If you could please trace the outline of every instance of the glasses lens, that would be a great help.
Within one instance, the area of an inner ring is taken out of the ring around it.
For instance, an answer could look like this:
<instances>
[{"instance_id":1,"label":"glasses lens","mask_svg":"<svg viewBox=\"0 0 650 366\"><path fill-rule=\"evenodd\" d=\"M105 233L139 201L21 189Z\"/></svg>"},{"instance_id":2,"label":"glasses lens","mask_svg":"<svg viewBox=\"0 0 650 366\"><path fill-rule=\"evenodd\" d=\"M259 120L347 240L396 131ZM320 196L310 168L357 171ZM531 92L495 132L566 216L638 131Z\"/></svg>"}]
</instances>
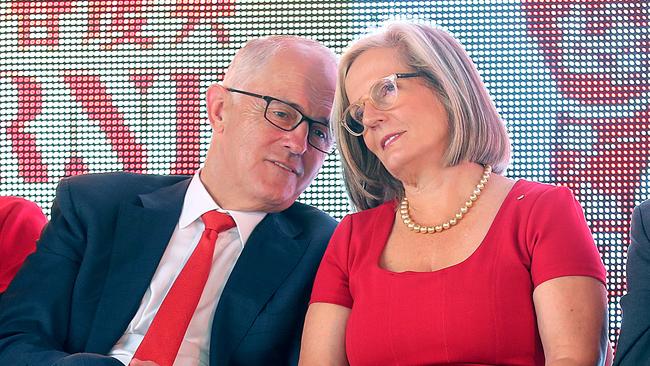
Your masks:
<instances>
[{"instance_id":1,"label":"glasses lens","mask_svg":"<svg viewBox=\"0 0 650 366\"><path fill-rule=\"evenodd\" d=\"M352 104L348 109L344 119L347 127L351 131L357 134L361 134L364 130L363 121L363 114L364 108L363 104Z\"/></svg>"},{"instance_id":2,"label":"glasses lens","mask_svg":"<svg viewBox=\"0 0 650 366\"><path fill-rule=\"evenodd\" d=\"M311 122L309 130L308 142L313 146L321 151L328 153L332 151L333 141L331 137L330 131L328 126L320 123Z\"/></svg>"},{"instance_id":3,"label":"glasses lens","mask_svg":"<svg viewBox=\"0 0 650 366\"><path fill-rule=\"evenodd\" d=\"M287 104L276 100L271 100L266 110L266 118L274 124L279 127L285 129L292 129L296 123L302 120L302 116L299 111Z\"/></svg>"},{"instance_id":4,"label":"glasses lens","mask_svg":"<svg viewBox=\"0 0 650 366\"><path fill-rule=\"evenodd\" d=\"M385 78L376 82L371 88L370 93L370 97L374 105L379 109L387 109L391 107L394 103L397 98L398 91L397 86L395 82L392 78Z\"/></svg>"}]
</instances>

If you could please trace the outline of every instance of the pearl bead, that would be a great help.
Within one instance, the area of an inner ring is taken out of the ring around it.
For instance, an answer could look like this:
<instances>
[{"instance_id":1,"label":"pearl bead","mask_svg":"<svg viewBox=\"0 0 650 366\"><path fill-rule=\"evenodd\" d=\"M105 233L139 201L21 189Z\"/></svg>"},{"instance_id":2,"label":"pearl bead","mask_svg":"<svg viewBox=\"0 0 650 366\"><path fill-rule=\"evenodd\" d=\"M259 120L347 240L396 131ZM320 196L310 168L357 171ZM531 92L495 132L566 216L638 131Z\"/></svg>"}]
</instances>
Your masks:
<instances>
[{"instance_id":1,"label":"pearl bead","mask_svg":"<svg viewBox=\"0 0 650 366\"><path fill-rule=\"evenodd\" d=\"M427 226L418 224L413 221L409 214L409 205L408 200L405 196L401 201L399 210L403 223L411 230L417 233L430 234L441 232L449 229L454 226L460 221L473 205L480 195L492 173L492 168L490 165L486 165L481 180L475 187L470 197L454 216L454 217L444 223L433 226Z\"/></svg>"}]
</instances>

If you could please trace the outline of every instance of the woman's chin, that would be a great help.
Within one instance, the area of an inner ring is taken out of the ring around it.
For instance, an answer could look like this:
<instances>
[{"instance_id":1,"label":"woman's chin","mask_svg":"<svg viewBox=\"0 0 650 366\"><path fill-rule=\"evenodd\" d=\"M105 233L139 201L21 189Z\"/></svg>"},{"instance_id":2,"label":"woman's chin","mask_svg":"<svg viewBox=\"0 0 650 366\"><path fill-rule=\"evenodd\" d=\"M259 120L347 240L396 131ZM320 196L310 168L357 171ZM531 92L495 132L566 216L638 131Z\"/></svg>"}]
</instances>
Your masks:
<instances>
[{"instance_id":1,"label":"woman's chin","mask_svg":"<svg viewBox=\"0 0 650 366\"><path fill-rule=\"evenodd\" d=\"M402 181L404 175L407 170L405 166L403 165L393 163L393 164L390 165L384 164L384 166L389 173L395 178L401 181Z\"/></svg>"}]
</instances>

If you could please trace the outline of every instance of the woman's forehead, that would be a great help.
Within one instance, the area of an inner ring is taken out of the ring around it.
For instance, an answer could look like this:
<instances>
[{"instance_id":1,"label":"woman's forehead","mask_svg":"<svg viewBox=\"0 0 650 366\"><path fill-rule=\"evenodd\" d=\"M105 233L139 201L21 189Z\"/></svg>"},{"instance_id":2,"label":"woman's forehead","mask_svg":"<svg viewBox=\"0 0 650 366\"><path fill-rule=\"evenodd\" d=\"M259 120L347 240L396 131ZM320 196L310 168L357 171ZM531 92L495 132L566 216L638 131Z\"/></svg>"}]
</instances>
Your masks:
<instances>
[{"instance_id":1,"label":"woman's forehead","mask_svg":"<svg viewBox=\"0 0 650 366\"><path fill-rule=\"evenodd\" d=\"M375 48L364 51L351 64L345 79L344 84L349 100L355 100L368 92L373 83L392 74L402 72L408 72L407 68L401 58L397 49L393 48Z\"/></svg>"}]
</instances>

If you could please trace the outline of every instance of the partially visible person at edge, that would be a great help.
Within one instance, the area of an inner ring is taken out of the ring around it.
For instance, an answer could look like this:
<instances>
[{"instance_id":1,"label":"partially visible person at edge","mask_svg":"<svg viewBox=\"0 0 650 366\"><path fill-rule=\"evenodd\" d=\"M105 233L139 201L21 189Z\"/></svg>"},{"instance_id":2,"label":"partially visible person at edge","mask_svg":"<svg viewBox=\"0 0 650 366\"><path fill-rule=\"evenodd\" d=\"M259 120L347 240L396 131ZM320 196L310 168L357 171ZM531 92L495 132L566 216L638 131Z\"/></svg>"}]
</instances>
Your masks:
<instances>
[{"instance_id":1,"label":"partially visible person at edge","mask_svg":"<svg viewBox=\"0 0 650 366\"><path fill-rule=\"evenodd\" d=\"M47 222L47 219L40 207L35 203L19 197L9 196L0 196L0 297L6 289L27 256L35 250L37 241L43 228Z\"/></svg>"},{"instance_id":2,"label":"partially visible person at edge","mask_svg":"<svg viewBox=\"0 0 650 366\"><path fill-rule=\"evenodd\" d=\"M50 223L44 231L35 254L29 257L0 303L0 365L133 365L187 366L200 365L289 365L297 363L303 323L313 279L336 221L321 211L294 201L312 181L333 147L328 121L334 94L336 71L336 55L316 41L291 36L275 36L250 41L236 54L221 84L213 84L207 90L207 114L213 131L204 166L192 176L168 176L119 173L86 175L63 179L58 186Z\"/></svg>"},{"instance_id":3,"label":"partially visible person at edge","mask_svg":"<svg viewBox=\"0 0 650 366\"><path fill-rule=\"evenodd\" d=\"M650 234L650 200L646 200L635 208L632 215L630 236L631 240L628 250L626 270L627 293L621 298L622 322L614 360L614 366L627 366L650 365Z\"/></svg>"},{"instance_id":4,"label":"partially visible person at edge","mask_svg":"<svg viewBox=\"0 0 650 366\"><path fill-rule=\"evenodd\" d=\"M301 365L437 365L441 364L488 365L594 365L602 362L607 344L605 270L578 202L567 188L502 177L509 160L509 143L506 131L476 69L461 45L447 33L429 26L398 22L352 44L340 59L338 84L333 110L336 131L348 193L359 212L345 217L334 233L316 277L303 335Z\"/></svg>"}]
</instances>

